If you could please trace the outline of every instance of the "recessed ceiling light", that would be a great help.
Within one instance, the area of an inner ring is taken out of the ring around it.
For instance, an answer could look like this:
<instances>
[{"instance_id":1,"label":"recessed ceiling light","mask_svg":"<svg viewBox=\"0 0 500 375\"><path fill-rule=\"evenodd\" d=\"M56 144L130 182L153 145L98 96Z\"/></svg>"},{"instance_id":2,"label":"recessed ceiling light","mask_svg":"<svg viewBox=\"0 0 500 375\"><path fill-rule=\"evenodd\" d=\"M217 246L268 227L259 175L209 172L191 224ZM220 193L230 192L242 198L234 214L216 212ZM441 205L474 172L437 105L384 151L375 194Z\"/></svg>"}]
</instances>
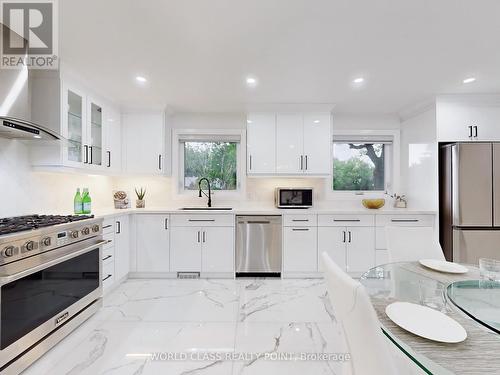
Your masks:
<instances>
[{"instance_id":1,"label":"recessed ceiling light","mask_svg":"<svg viewBox=\"0 0 500 375\"><path fill-rule=\"evenodd\" d=\"M246 80L246 84L251 87L255 87L257 84L257 79L254 77L247 77Z\"/></svg>"},{"instance_id":2,"label":"recessed ceiling light","mask_svg":"<svg viewBox=\"0 0 500 375\"><path fill-rule=\"evenodd\" d=\"M136 80L141 83L143 83L147 82L147 79L145 77L141 76L136 76Z\"/></svg>"},{"instance_id":3,"label":"recessed ceiling light","mask_svg":"<svg viewBox=\"0 0 500 375\"><path fill-rule=\"evenodd\" d=\"M362 77L357 77L359 78L355 78L353 81L353 83L358 84L362 83L364 82L364 78Z\"/></svg>"},{"instance_id":4,"label":"recessed ceiling light","mask_svg":"<svg viewBox=\"0 0 500 375\"><path fill-rule=\"evenodd\" d=\"M249 124L253 123L253 121L251 120L247 120L248 125Z\"/></svg>"},{"instance_id":5,"label":"recessed ceiling light","mask_svg":"<svg viewBox=\"0 0 500 375\"><path fill-rule=\"evenodd\" d=\"M475 81L477 79L474 77L469 77L463 80L464 85L465 84L471 83Z\"/></svg>"},{"instance_id":6,"label":"recessed ceiling light","mask_svg":"<svg viewBox=\"0 0 500 375\"><path fill-rule=\"evenodd\" d=\"M315 120L312 122L316 124L320 123L320 120Z\"/></svg>"}]
</instances>

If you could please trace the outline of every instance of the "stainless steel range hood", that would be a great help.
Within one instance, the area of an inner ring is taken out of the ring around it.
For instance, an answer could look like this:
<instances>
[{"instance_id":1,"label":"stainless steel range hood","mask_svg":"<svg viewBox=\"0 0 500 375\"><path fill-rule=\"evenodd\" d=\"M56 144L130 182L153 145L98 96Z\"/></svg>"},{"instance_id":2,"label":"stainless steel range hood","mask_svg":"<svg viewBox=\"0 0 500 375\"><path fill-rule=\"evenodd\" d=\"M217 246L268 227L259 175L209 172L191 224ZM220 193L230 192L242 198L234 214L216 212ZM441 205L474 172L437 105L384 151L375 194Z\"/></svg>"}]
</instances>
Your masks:
<instances>
[{"instance_id":1,"label":"stainless steel range hood","mask_svg":"<svg viewBox=\"0 0 500 375\"><path fill-rule=\"evenodd\" d=\"M63 138L56 133L42 126L24 120L8 117L0 117L0 137L5 138L12 139L35 140L60 140Z\"/></svg>"},{"instance_id":2,"label":"stainless steel range hood","mask_svg":"<svg viewBox=\"0 0 500 375\"><path fill-rule=\"evenodd\" d=\"M0 69L0 137L12 139L35 140L64 140L55 129L60 129L60 124L56 117L52 116L48 116L45 114L60 113L58 103L59 97L50 88L57 85L59 76L58 72L49 72L50 82L54 82L49 89L37 89L37 84L34 85L36 72L25 67L17 69ZM4 25L0 24L0 28Z\"/></svg>"}]
</instances>

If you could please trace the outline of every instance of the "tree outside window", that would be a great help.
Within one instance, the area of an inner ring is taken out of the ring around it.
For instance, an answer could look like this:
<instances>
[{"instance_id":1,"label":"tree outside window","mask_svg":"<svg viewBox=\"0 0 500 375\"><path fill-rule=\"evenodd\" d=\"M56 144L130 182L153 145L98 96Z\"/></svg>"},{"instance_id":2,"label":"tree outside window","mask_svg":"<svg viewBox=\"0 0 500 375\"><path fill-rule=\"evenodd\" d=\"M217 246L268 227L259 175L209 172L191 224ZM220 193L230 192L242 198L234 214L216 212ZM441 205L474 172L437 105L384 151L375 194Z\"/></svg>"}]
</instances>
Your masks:
<instances>
[{"instance_id":1,"label":"tree outside window","mask_svg":"<svg viewBox=\"0 0 500 375\"><path fill-rule=\"evenodd\" d=\"M184 142L184 189L189 190L198 190L198 180L204 177L209 179L213 190L237 190L237 142L226 142L214 141L212 142Z\"/></svg>"},{"instance_id":2,"label":"tree outside window","mask_svg":"<svg viewBox=\"0 0 500 375\"><path fill-rule=\"evenodd\" d=\"M386 153L385 144L381 143L334 143L333 152L333 190L338 191L385 191L385 155Z\"/></svg>"}]
</instances>

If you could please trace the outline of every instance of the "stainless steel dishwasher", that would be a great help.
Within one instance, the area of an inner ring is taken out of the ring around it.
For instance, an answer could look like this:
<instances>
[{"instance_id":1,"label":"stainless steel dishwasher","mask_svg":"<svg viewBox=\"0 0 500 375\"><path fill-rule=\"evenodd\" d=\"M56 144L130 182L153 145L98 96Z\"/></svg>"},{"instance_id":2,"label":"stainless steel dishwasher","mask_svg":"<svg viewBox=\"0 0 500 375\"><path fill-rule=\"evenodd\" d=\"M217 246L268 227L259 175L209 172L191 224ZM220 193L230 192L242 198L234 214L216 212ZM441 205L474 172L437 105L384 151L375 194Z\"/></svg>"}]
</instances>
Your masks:
<instances>
[{"instance_id":1,"label":"stainless steel dishwasher","mask_svg":"<svg viewBox=\"0 0 500 375\"><path fill-rule=\"evenodd\" d=\"M237 216L236 245L236 276L280 276L282 265L282 220L281 216Z\"/></svg>"}]
</instances>

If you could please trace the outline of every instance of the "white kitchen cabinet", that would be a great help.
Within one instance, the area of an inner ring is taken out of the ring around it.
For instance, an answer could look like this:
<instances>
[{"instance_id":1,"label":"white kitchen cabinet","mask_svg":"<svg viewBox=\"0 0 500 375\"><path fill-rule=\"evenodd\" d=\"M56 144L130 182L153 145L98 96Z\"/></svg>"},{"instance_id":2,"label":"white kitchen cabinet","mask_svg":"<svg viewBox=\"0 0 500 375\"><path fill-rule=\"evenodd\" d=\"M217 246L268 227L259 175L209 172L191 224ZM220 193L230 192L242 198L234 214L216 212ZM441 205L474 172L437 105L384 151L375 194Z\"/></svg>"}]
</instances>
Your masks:
<instances>
[{"instance_id":1,"label":"white kitchen cabinet","mask_svg":"<svg viewBox=\"0 0 500 375\"><path fill-rule=\"evenodd\" d=\"M170 160L166 160L165 146L166 142L165 118L163 112L149 112L147 113L131 113L123 114L122 120L124 163L124 169L128 174L151 175L166 175L168 169L166 167Z\"/></svg>"},{"instance_id":2,"label":"white kitchen cabinet","mask_svg":"<svg viewBox=\"0 0 500 375\"><path fill-rule=\"evenodd\" d=\"M170 272L201 272L201 228L197 227L173 227L171 231L171 244L170 251L171 255Z\"/></svg>"},{"instance_id":3,"label":"white kitchen cabinet","mask_svg":"<svg viewBox=\"0 0 500 375\"><path fill-rule=\"evenodd\" d=\"M346 228L342 227L318 227L318 248L319 270L323 272L322 255L325 251L330 257L341 269L346 270Z\"/></svg>"},{"instance_id":4,"label":"white kitchen cabinet","mask_svg":"<svg viewBox=\"0 0 500 375\"><path fill-rule=\"evenodd\" d=\"M67 145L63 146L63 161L65 165L76 167L81 167L87 163L88 152L87 139L87 109L86 96L84 91L65 82L62 86L63 93L62 98L62 120L61 133L68 141Z\"/></svg>"},{"instance_id":5,"label":"white kitchen cabinet","mask_svg":"<svg viewBox=\"0 0 500 375\"><path fill-rule=\"evenodd\" d=\"M498 125L500 122L500 103L487 97L482 98L472 97L451 97L443 96L437 98L436 107L437 138L439 142L470 141L500 141L500 129Z\"/></svg>"},{"instance_id":6,"label":"white kitchen cabinet","mask_svg":"<svg viewBox=\"0 0 500 375\"><path fill-rule=\"evenodd\" d=\"M312 273L318 271L317 244L317 227L284 227L283 256L283 273Z\"/></svg>"},{"instance_id":7,"label":"white kitchen cabinet","mask_svg":"<svg viewBox=\"0 0 500 375\"><path fill-rule=\"evenodd\" d=\"M346 230L347 234L346 247L346 271L352 274L359 275L374 267L375 265L375 248L374 244L375 240L375 231L373 227L347 227Z\"/></svg>"},{"instance_id":8,"label":"white kitchen cabinet","mask_svg":"<svg viewBox=\"0 0 500 375\"><path fill-rule=\"evenodd\" d=\"M247 175L272 174L276 173L276 118L275 114L249 114L247 118Z\"/></svg>"},{"instance_id":9,"label":"white kitchen cabinet","mask_svg":"<svg viewBox=\"0 0 500 375\"><path fill-rule=\"evenodd\" d=\"M234 228L228 227L209 227L201 229L202 233L201 266L202 266L201 271L207 273L227 273L234 272Z\"/></svg>"},{"instance_id":10,"label":"white kitchen cabinet","mask_svg":"<svg viewBox=\"0 0 500 375\"><path fill-rule=\"evenodd\" d=\"M103 115L103 106L98 100L88 95L87 102L87 120L88 118L87 136L88 150L87 163L93 167L103 167L103 155L104 151L103 146L103 139L105 135L103 128L104 128Z\"/></svg>"},{"instance_id":11,"label":"white kitchen cabinet","mask_svg":"<svg viewBox=\"0 0 500 375\"><path fill-rule=\"evenodd\" d=\"M304 152L304 174L321 175L327 175L331 173L332 154L331 153L332 142L331 127L331 118L330 114L323 114L304 114Z\"/></svg>"},{"instance_id":12,"label":"white kitchen cabinet","mask_svg":"<svg viewBox=\"0 0 500 375\"><path fill-rule=\"evenodd\" d=\"M277 174L302 174L304 170L303 141L304 132L303 131L303 114L277 114L276 119L277 136L276 141L276 170Z\"/></svg>"},{"instance_id":13,"label":"white kitchen cabinet","mask_svg":"<svg viewBox=\"0 0 500 375\"><path fill-rule=\"evenodd\" d=\"M136 215L136 254L137 252L136 269L137 272L161 272L166 273L170 271L170 242L169 219L169 215L154 214L146 215Z\"/></svg>"},{"instance_id":14,"label":"white kitchen cabinet","mask_svg":"<svg viewBox=\"0 0 500 375\"><path fill-rule=\"evenodd\" d=\"M130 271L130 232L129 215L124 215L115 218L115 247L114 251L115 259L115 281L117 281L127 277L127 276Z\"/></svg>"},{"instance_id":15,"label":"white kitchen cabinet","mask_svg":"<svg viewBox=\"0 0 500 375\"><path fill-rule=\"evenodd\" d=\"M247 171L248 175L256 175L327 176L331 174L331 145L332 141L331 124L331 117L329 113L272 113L268 114L248 114L247 132L248 166Z\"/></svg>"},{"instance_id":16,"label":"white kitchen cabinet","mask_svg":"<svg viewBox=\"0 0 500 375\"><path fill-rule=\"evenodd\" d=\"M108 106L104 119L105 129L104 148L105 146L104 160L103 164L106 169L113 172L117 172L121 171L122 165L122 138L121 115L119 110L111 106Z\"/></svg>"}]
</instances>

